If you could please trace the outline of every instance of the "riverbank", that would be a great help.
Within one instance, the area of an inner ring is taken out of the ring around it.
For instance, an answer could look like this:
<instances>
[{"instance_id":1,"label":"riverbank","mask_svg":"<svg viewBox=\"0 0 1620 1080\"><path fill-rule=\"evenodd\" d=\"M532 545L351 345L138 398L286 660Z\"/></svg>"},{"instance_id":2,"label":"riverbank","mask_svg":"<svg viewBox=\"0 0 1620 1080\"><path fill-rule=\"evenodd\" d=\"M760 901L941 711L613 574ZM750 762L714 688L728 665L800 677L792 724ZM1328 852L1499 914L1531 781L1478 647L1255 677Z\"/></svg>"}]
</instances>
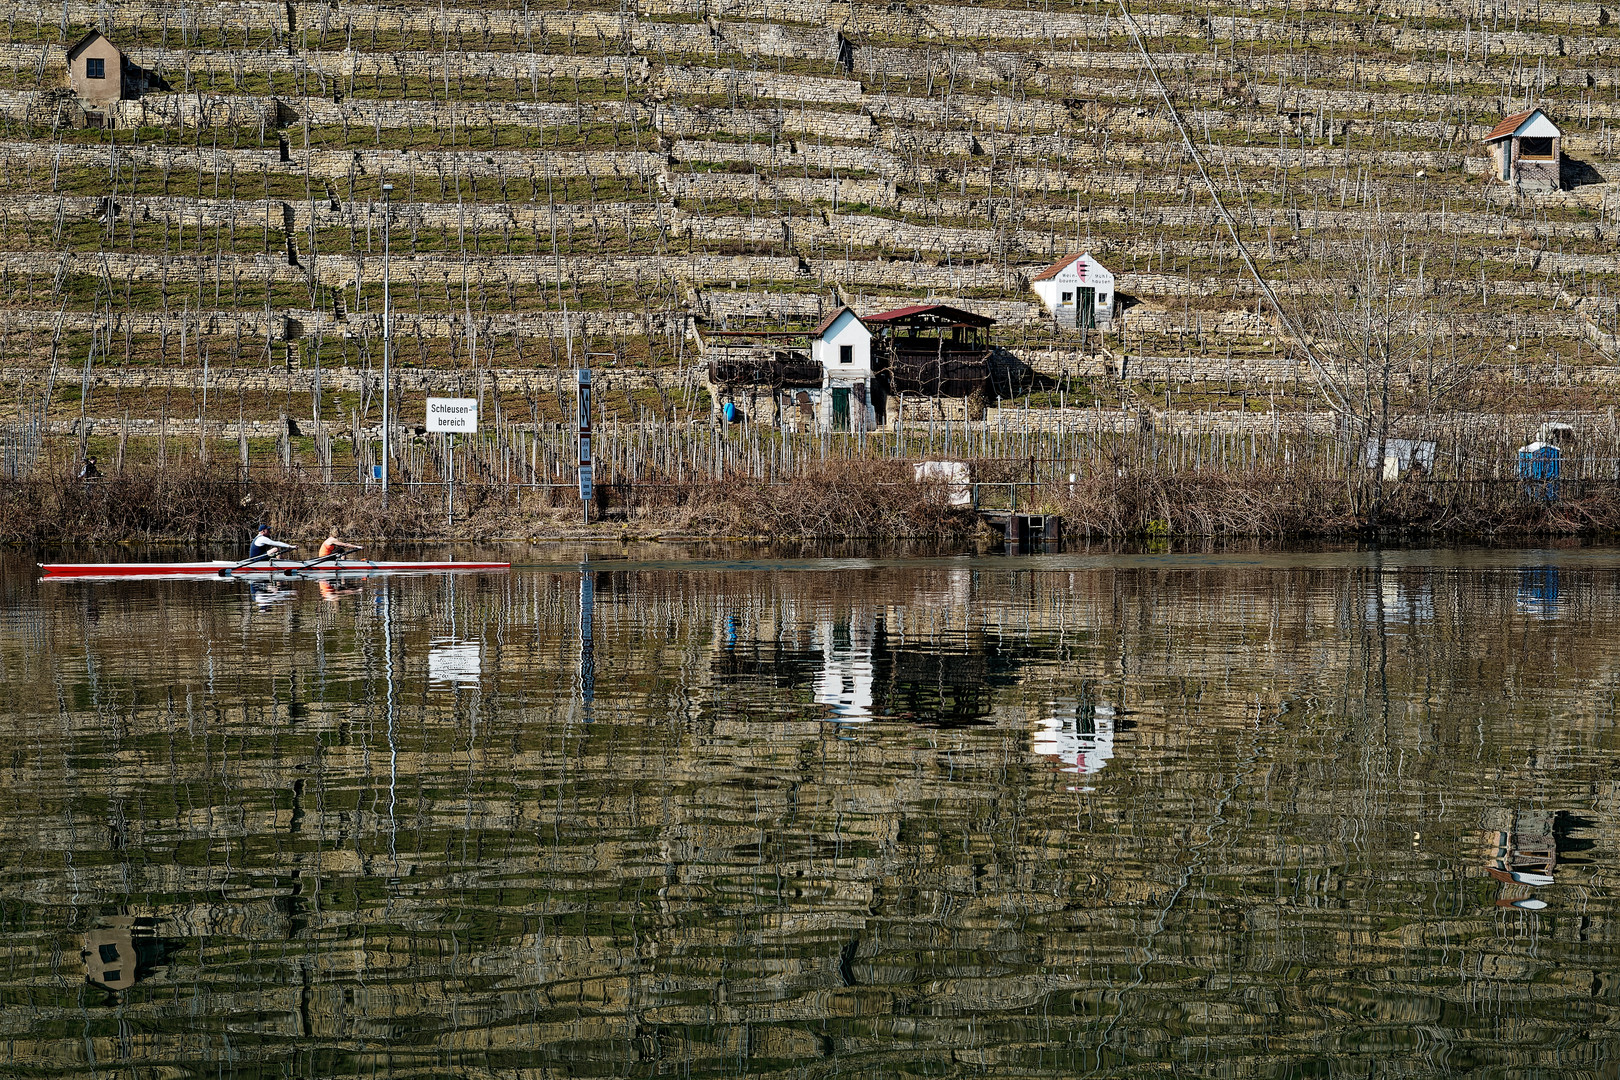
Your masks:
<instances>
[{"instance_id":1,"label":"riverbank","mask_svg":"<svg viewBox=\"0 0 1620 1080\"><path fill-rule=\"evenodd\" d=\"M373 541L716 538L821 539L847 538L942 539L970 537L988 528L973 506L953 505L944 484L916 484L909 460L840 460L776 481L727 476L717 480L598 485L587 523L575 489L559 485L466 484L458 486L452 509L439 485L396 484L385 503L378 486L328 482L295 472L241 480L229 470L192 463L134 470L89 481L51 474L0 483L0 541L21 544L170 540L233 542L246 538L258 522L269 522L278 535L313 539L335 523L346 536ZM1312 464L1248 471L1170 473L1124 469L1056 481L1020 481L1017 464L1002 460L969 462L976 482L969 491L981 509L1007 508L1015 499L1020 510L1062 515L1068 538L1198 537L1336 539L1381 535L1469 538L1600 535L1620 531L1620 484L1591 480L1551 485L1501 481L1444 481L1413 475L1387 484L1368 476L1340 477Z\"/></svg>"}]
</instances>

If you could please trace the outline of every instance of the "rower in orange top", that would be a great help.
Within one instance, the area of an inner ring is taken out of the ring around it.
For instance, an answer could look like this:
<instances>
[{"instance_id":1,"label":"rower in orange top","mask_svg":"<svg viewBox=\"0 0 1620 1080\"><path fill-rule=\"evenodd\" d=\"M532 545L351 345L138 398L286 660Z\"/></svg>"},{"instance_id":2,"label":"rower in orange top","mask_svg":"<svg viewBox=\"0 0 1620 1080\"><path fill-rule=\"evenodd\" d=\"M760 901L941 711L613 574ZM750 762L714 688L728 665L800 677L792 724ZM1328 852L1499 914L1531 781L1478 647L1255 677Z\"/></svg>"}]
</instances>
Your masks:
<instances>
[{"instance_id":1,"label":"rower in orange top","mask_svg":"<svg viewBox=\"0 0 1620 1080\"><path fill-rule=\"evenodd\" d=\"M337 555L341 561L342 555L354 551L360 550L360 546L344 542L339 537L338 527L334 524L330 529L328 538L320 545L317 558L326 558Z\"/></svg>"}]
</instances>

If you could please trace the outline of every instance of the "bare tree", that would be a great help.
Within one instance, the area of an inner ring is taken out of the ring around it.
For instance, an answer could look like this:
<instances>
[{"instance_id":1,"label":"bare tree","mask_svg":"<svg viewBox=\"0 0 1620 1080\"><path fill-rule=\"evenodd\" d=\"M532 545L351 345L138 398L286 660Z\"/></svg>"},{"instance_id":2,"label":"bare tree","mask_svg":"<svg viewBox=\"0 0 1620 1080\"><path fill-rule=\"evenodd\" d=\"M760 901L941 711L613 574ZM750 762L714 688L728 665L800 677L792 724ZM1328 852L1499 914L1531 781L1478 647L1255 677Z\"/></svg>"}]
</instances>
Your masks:
<instances>
[{"instance_id":1,"label":"bare tree","mask_svg":"<svg viewBox=\"0 0 1620 1080\"><path fill-rule=\"evenodd\" d=\"M1455 318L1423 270L1433 259L1429 241L1401 233L1380 213L1364 228L1314 238L1311 256L1297 263L1299 290L1289 290L1289 319L1309 340L1303 343L1320 361L1319 375L1329 383L1357 460L1373 465L1369 524L1377 525L1386 495L1383 467L1393 439L1416 441L1436 438L1442 417L1455 418L1477 404L1482 355L1456 351Z\"/></svg>"}]
</instances>

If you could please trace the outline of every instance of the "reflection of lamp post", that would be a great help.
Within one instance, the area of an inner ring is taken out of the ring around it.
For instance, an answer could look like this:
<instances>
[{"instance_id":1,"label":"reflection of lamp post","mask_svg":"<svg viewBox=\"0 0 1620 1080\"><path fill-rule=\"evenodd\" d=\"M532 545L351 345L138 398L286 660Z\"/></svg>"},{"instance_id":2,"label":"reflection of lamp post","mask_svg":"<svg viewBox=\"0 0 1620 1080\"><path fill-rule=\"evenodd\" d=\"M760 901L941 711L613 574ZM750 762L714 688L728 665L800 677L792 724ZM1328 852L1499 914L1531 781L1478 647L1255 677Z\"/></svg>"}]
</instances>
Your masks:
<instances>
[{"instance_id":1,"label":"reflection of lamp post","mask_svg":"<svg viewBox=\"0 0 1620 1080\"><path fill-rule=\"evenodd\" d=\"M390 274L389 242L392 184L384 183L381 187L383 199L384 292L383 303L383 387L382 408L383 420L381 478L383 507L387 507L389 488L390 430L390 371L391 349Z\"/></svg>"}]
</instances>

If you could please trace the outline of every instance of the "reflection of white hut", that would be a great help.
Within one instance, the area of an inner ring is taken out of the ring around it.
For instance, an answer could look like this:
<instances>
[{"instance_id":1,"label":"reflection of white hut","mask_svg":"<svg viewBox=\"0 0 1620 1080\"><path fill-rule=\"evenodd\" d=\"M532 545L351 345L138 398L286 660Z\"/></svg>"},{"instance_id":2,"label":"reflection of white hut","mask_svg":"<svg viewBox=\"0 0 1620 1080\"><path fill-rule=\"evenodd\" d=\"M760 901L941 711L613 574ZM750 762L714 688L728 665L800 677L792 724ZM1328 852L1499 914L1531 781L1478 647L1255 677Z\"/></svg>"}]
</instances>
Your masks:
<instances>
[{"instance_id":1,"label":"reflection of white hut","mask_svg":"<svg viewBox=\"0 0 1620 1080\"><path fill-rule=\"evenodd\" d=\"M126 924L107 928L93 930L85 934L81 956L85 965L87 979L108 989L118 991L129 989L137 980L138 957L131 929Z\"/></svg>"},{"instance_id":2,"label":"reflection of white hut","mask_svg":"<svg viewBox=\"0 0 1620 1080\"><path fill-rule=\"evenodd\" d=\"M822 656L822 668L813 678L812 691L814 701L829 708L834 720L842 722L864 722L873 718L874 692L874 670L872 652L875 633L875 618L869 617L859 622L852 620L840 623L829 620L821 622L816 629L816 641Z\"/></svg>"},{"instance_id":3,"label":"reflection of white hut","mask_svg":"<svg viewBox=\"0 0 1620 1080\"><path fill-rule=\"evenodd\" d=\"M1400 623L1414 624L1432 622L1435 617L1435 604L1432 579L1426 575L1417 578L1386 575L1379 585L1379 592L1377 596L1368 595L1366 603L1368 621L1377 621L1381 613L1383 621L1393 624Z\"/></svg>"},{"instance_id":4,"label":"reflection of white hut","mask_svg":"<svg viewBox=\"0 0 1620 1080\"><path fill-rule=\"evenodd\" d=\"M1060 701L1053 704L1051 716L1040 720L1032 737L1031 748L1034 753L1059 759L1062 770L1079 775L1093 775L1102 770L1114 754L1116 711L1112 705L1100 704L1083 708L1076 701Z\"/></svg>"}]
</instances>

